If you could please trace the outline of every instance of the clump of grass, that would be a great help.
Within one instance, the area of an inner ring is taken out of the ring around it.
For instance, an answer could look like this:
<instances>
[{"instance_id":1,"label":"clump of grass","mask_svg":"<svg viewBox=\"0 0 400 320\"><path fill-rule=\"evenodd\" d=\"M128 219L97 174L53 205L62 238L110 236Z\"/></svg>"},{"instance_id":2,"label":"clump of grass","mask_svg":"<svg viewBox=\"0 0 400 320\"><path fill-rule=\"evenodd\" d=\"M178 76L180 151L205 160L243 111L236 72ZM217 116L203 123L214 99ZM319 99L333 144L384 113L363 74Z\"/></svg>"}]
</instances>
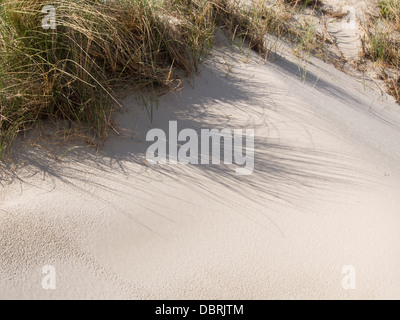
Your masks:
<instances>
[{"instance_id":1,"label":"clump of grass","mask_svg":"<svg viewBox=\"0 0 400 320\"><path fill-rule=\"evenodd\" d=\"M101 0L60 0L55 3L57 29L43 30L41 21L43 17L42 8L53 3L43 0L2 0L0 7L0 152L7 148L17 133L28 129L42 119L51 118L61 118L86 128L95 133L99 141L104 141L111 123L112 105L117 103L113 89L118 85L124 84L136 87L151 85L160 86L173 90L176 85L173 67L178 67L189 73L195 69L198 60L208 50L214 29L213 12L208 1L109 0L105 3Z\"/></svg>"},{"instance_id":2,"label":"clump of grass","mask_svg":"<svg viewBox=\"0 0 400 320\"><path fill-rule=\"evenodd\" d=\"M286 39L294 45L295 53L300 51L315 52L321 49L323 39L317 35L311 24L306 22L300 24L293 21L293 14L306 6L316 6L320 3L317 1L300 1L278 0L271 4L271 1L262 0L242 1L216 0L217 21L224 26L233 34L247 39L251 47L264 55L269 52L268 51L265 35L270 34L274 35L279 39Z\"/></svg>"},{"instance_id":3,"label":"clump of grass","mask_svg":"<svg viewBox=\"0 0 400 320\"><path fill-rule=\"evenodd\" d=\"M54 4L48 0L0 0L0 155L18 133L26 130L46 119L62 119L95 134L97 143L104 141L112 124L113 106L119 105L114 92L122 85L138 88L163 87L168 91L173 90L180 84L173 72L177 67L189 74L196 69L202 57L206 56L211 47L215 27L226 27L233 35L245 38L252 48L263 54L267 54L265 35L269 33L281 38L286 38L297 44L298 48L309 52L320 49L321 42L310 23L300 26L293 22L293 13L308 6L318 7L319 0L277 0L273 3L267 0L106 0L59 0L55 2L57 29L43 30L41 23L43 16L42 7Z\"/></svg>"},{"instance_id":4,"label":"clump of grass","mask_svg":"<svg viewBox=\"0 0 400 320\"><path fill-rule=\"evenodd\" d=\"M400 23L400 2L397 0L380 0L379 3L381 10L381 15L386 19L394 21L397 23Z\"/></svg>"},{"instance_id":5,"label":"clump of grass","mask_svg":"<svg viewBox=\"0 0 400 320\"><path fill-rule=\"evenodd\" d=\"M215 0L214 5L216 16L216 22L221 26L225 27L235 36L244 38L249 44L251 48L258 51L263 55L266 51L264 37L266 33L270 32L272 28L279 32L279 26L274 16L274 13L271 7L269 7L267 1L254 0L248 3L244 3L243 1Z\"/></svg>"},{"instance_id":6,"label":"clump of grass","mask_svg":"<svg viewBox=\"0 0 400 320\"><path fill-rule=\"evenodd\" d=\"M365 45L365 56L379 65L383 71L381 76L388 86L388 92L395 97L395 99L400 103L400 83L398 70L400 70L400 2L397 0L380 0L379 3L381 11L379 17L374 19L368 28L367 37ZM391 70L391 72L385 72L385 69Z\"/></svg>"},{"instance_id":7,"label":"clump of grass","mask_svg":"<svg viewBox=\"0 0 400 320\"><path fill-rule=\"evenodd\" d=\"M369 46L367 56L373 61L378 62L384 65L393 66L398 64L399 60L398 45L392 37L392 28L388 25L381 21L377 21L373 24L370 35L368 40Z\"/></svg>"}]
</instances>

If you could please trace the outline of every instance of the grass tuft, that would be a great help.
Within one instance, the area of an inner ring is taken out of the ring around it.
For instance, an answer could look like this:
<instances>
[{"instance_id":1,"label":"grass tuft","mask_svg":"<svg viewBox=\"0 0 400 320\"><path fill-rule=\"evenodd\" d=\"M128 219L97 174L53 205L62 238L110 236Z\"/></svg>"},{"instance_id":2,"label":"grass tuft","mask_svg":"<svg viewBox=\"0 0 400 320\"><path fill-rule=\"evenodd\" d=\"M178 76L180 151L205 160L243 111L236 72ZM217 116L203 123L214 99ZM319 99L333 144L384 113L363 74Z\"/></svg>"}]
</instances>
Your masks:
<instances>
[{"instance_id":1,"label":"grass tuft","mask_svg":"<svg viewBox=\"0 0 400 320\"><path fill-rule=\"evenodd\" d=\"M0 155L8 149L15 136L35 126L42 126L45 120L62 119L75 129L96 137L95 143L100 144L105 140L112 124L112 112L119 105L115 94L122 88L164 88L163 92L175 90L181 83L175 74L176 69L184 70L188 76L197 69L198 65L211 49L215 28L225 27L233 37L241 37L249 43L251 48L264 55L268 54L268 44L265 35L272 34L293 44L293 52L304 60L314 53L324 58L324 45L333 40L316 29L310 15L315 17L325 12L319 0L155 0L59 0L54 2L57 29L44 30L42 26L42 7L54 4L48 0L0 0ZM369 29L365 56L389 68L400 68L399 40L392 36L400 33L400 5L398 0L380 0L381 15ZM399 96L399 83L397 79L386 79L392 93ZM148 109L149 119L153 119L153 109ZM344 13L328 13L335 16Z\"/></svg>"},{"instance_id":2,"label":"grass tuft","mask_svg":"<svg viewBox=\"0 0 400 320\"><path fill-rule=\"evenodd\" d=\"M382 77L388 87L388 92L395 97L395 99L400 103L400 82L399 78L400 62L400 2L397 0L379 0L380 12L380 16L374 19L368 28L365 52L366 57L375 62L383 69Z\"/></svg>"},{"instance_id":3,"label":"grass tuft","mask_svg":"<svg viewBox=\"0 0 400 320\"><path fill-rule=\"evenodd\" d=\"M133 87L160 86L173 90L177 84L174 74L174 67L182 69L188 74L195 70L199 60L209 48L214 29L212 6L206 1L183 1L171 0L167 1L147 0L109 0L105 3L99 0L60 0L55 3L57 28L46 30L42 28L42 8L52 3L42 0L2 0L0 6L0 152L4 151L17 134L30 128L44 119L64 119L95 133L99 142L104 141L111 123L112 107L118 104L113 90L122 84Z\"/></svg>"}]
</instances>

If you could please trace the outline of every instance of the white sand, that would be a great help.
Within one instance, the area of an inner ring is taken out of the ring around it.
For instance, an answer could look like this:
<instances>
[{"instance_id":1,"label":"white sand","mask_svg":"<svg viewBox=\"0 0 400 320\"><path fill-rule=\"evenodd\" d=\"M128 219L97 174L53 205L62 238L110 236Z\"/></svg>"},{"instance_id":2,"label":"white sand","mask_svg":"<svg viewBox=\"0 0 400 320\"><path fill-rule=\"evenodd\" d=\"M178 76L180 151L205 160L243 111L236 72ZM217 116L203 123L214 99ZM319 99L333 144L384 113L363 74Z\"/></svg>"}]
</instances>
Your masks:
<instances>
[{"instance_id":1,"label":"white sand","mask_svg":"<svg viewBox=\"0 0 400 320\"><path fill-rule=\"evenodd\" d=\"M149 124L139 96L132 95L125 101L126 111L118 115L116 120L121 127L137 132L137 139L112 136L98 155L88 147L74 150L61 162L53 161L41 149L27 148L19 151L16 160L27 164L10 177L3 176L0 198L0 298L174 298L178 299L205 298L231 299L274 298L373 298L400 298L400 106L378 89L374 83L360 81L316 60L308 65L306 81L302 83L296 59L289 56L263 64L254 53L232 51L232 47L217 44L214 54L202 67L201 74L192 81L193 87L186 82L182 91L162 98L153 126L166 129L170 120L178 120L178 128L255 128L256 167L252 176L238 177L231 166L186 166L180 165L152 166L144 164L144 153L149 144L144 141ZM41 267L52 264L57 270L57 290L47 292L41 288ZM342 289L342 268L347 264L356 268L356 290Z\"/></svg>"}]
</instances>

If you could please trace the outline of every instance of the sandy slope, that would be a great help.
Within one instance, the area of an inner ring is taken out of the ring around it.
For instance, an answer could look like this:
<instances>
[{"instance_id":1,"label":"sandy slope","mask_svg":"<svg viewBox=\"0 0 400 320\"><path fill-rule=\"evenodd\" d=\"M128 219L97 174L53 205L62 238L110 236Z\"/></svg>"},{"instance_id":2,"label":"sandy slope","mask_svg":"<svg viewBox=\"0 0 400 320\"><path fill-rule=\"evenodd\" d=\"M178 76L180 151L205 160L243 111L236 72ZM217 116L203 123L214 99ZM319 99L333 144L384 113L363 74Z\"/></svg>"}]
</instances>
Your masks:
<instances>
[{"instance_id":1,"label":"sandy slope","mask_svg":"<svg viewBox=\"0 0 400 320\"><path fill-rule=\"evenodd\" d=\"M187 166L179 165L151 166L145 163L144 154L149 144L144 141L149 124L139 97L134 94L125 100L126 111L117 116L118 125L137 134L135 138L111 137L98 155L87 147L69 152L62 162L52 160L40 149L24 148L16 154L17 161L26 165L9 176L3 174L0 198L0 298L312 298L400 298L400 107L378 89L374 83L364 83L316 60L309 63L304 84L296 59L282 54L265 64L254 54L219 43L197 77L180 92L162 97L153 126L166 129L170 120L178 120L178 128L255 128L256 167L252 176L236 176L231 166ZM41 288L41 267L49 264L57 267L57 290L47 292ZM356 290L343 290L341 269L346 265L353 265L357 271Z\"/></svg>"}]
</instances>

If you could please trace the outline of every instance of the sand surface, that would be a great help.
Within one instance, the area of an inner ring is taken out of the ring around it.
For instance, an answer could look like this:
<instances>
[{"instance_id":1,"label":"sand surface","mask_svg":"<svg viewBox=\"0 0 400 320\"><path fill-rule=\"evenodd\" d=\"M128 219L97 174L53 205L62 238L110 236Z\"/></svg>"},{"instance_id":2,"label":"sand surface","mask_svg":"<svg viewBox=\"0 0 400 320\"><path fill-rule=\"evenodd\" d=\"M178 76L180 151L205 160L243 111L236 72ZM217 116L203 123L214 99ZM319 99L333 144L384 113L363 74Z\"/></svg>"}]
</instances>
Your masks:
<instances>
[{"instance_id":1,"label":"sand surface","mask_svg":"<svg viewBox=\"0 0 400 320\"><path fill-rule=\"evenodd\" d=\"M126 137L111 136L99 152L85 146L72 149L58 162L40 148L22 148L14 155L21 168L1 173L0 215L0 298L86 298L249 299L314 298L319 299L400 298L400 107L374 83L349 76L317 60L311 59L307 66L288 54L278 53L265 63L255 53L219 40L209 59L201 67L200 74L189 81L185 80L181 91L161 97L152 126L167 129L169 120L177 120L179 128L255 129L255 170L251 176L237 176L231 165L151 165L145 162L145 153L149 143L144 140L150 124L140 95L132 94L124 100L125 110L115 116ZM53 265L57 272L57 290L43 290L41 285L43 265ZM342 268L347 265L355 266L357 288L348 291L342 288Z\"/></svg>"}]
</instances>

